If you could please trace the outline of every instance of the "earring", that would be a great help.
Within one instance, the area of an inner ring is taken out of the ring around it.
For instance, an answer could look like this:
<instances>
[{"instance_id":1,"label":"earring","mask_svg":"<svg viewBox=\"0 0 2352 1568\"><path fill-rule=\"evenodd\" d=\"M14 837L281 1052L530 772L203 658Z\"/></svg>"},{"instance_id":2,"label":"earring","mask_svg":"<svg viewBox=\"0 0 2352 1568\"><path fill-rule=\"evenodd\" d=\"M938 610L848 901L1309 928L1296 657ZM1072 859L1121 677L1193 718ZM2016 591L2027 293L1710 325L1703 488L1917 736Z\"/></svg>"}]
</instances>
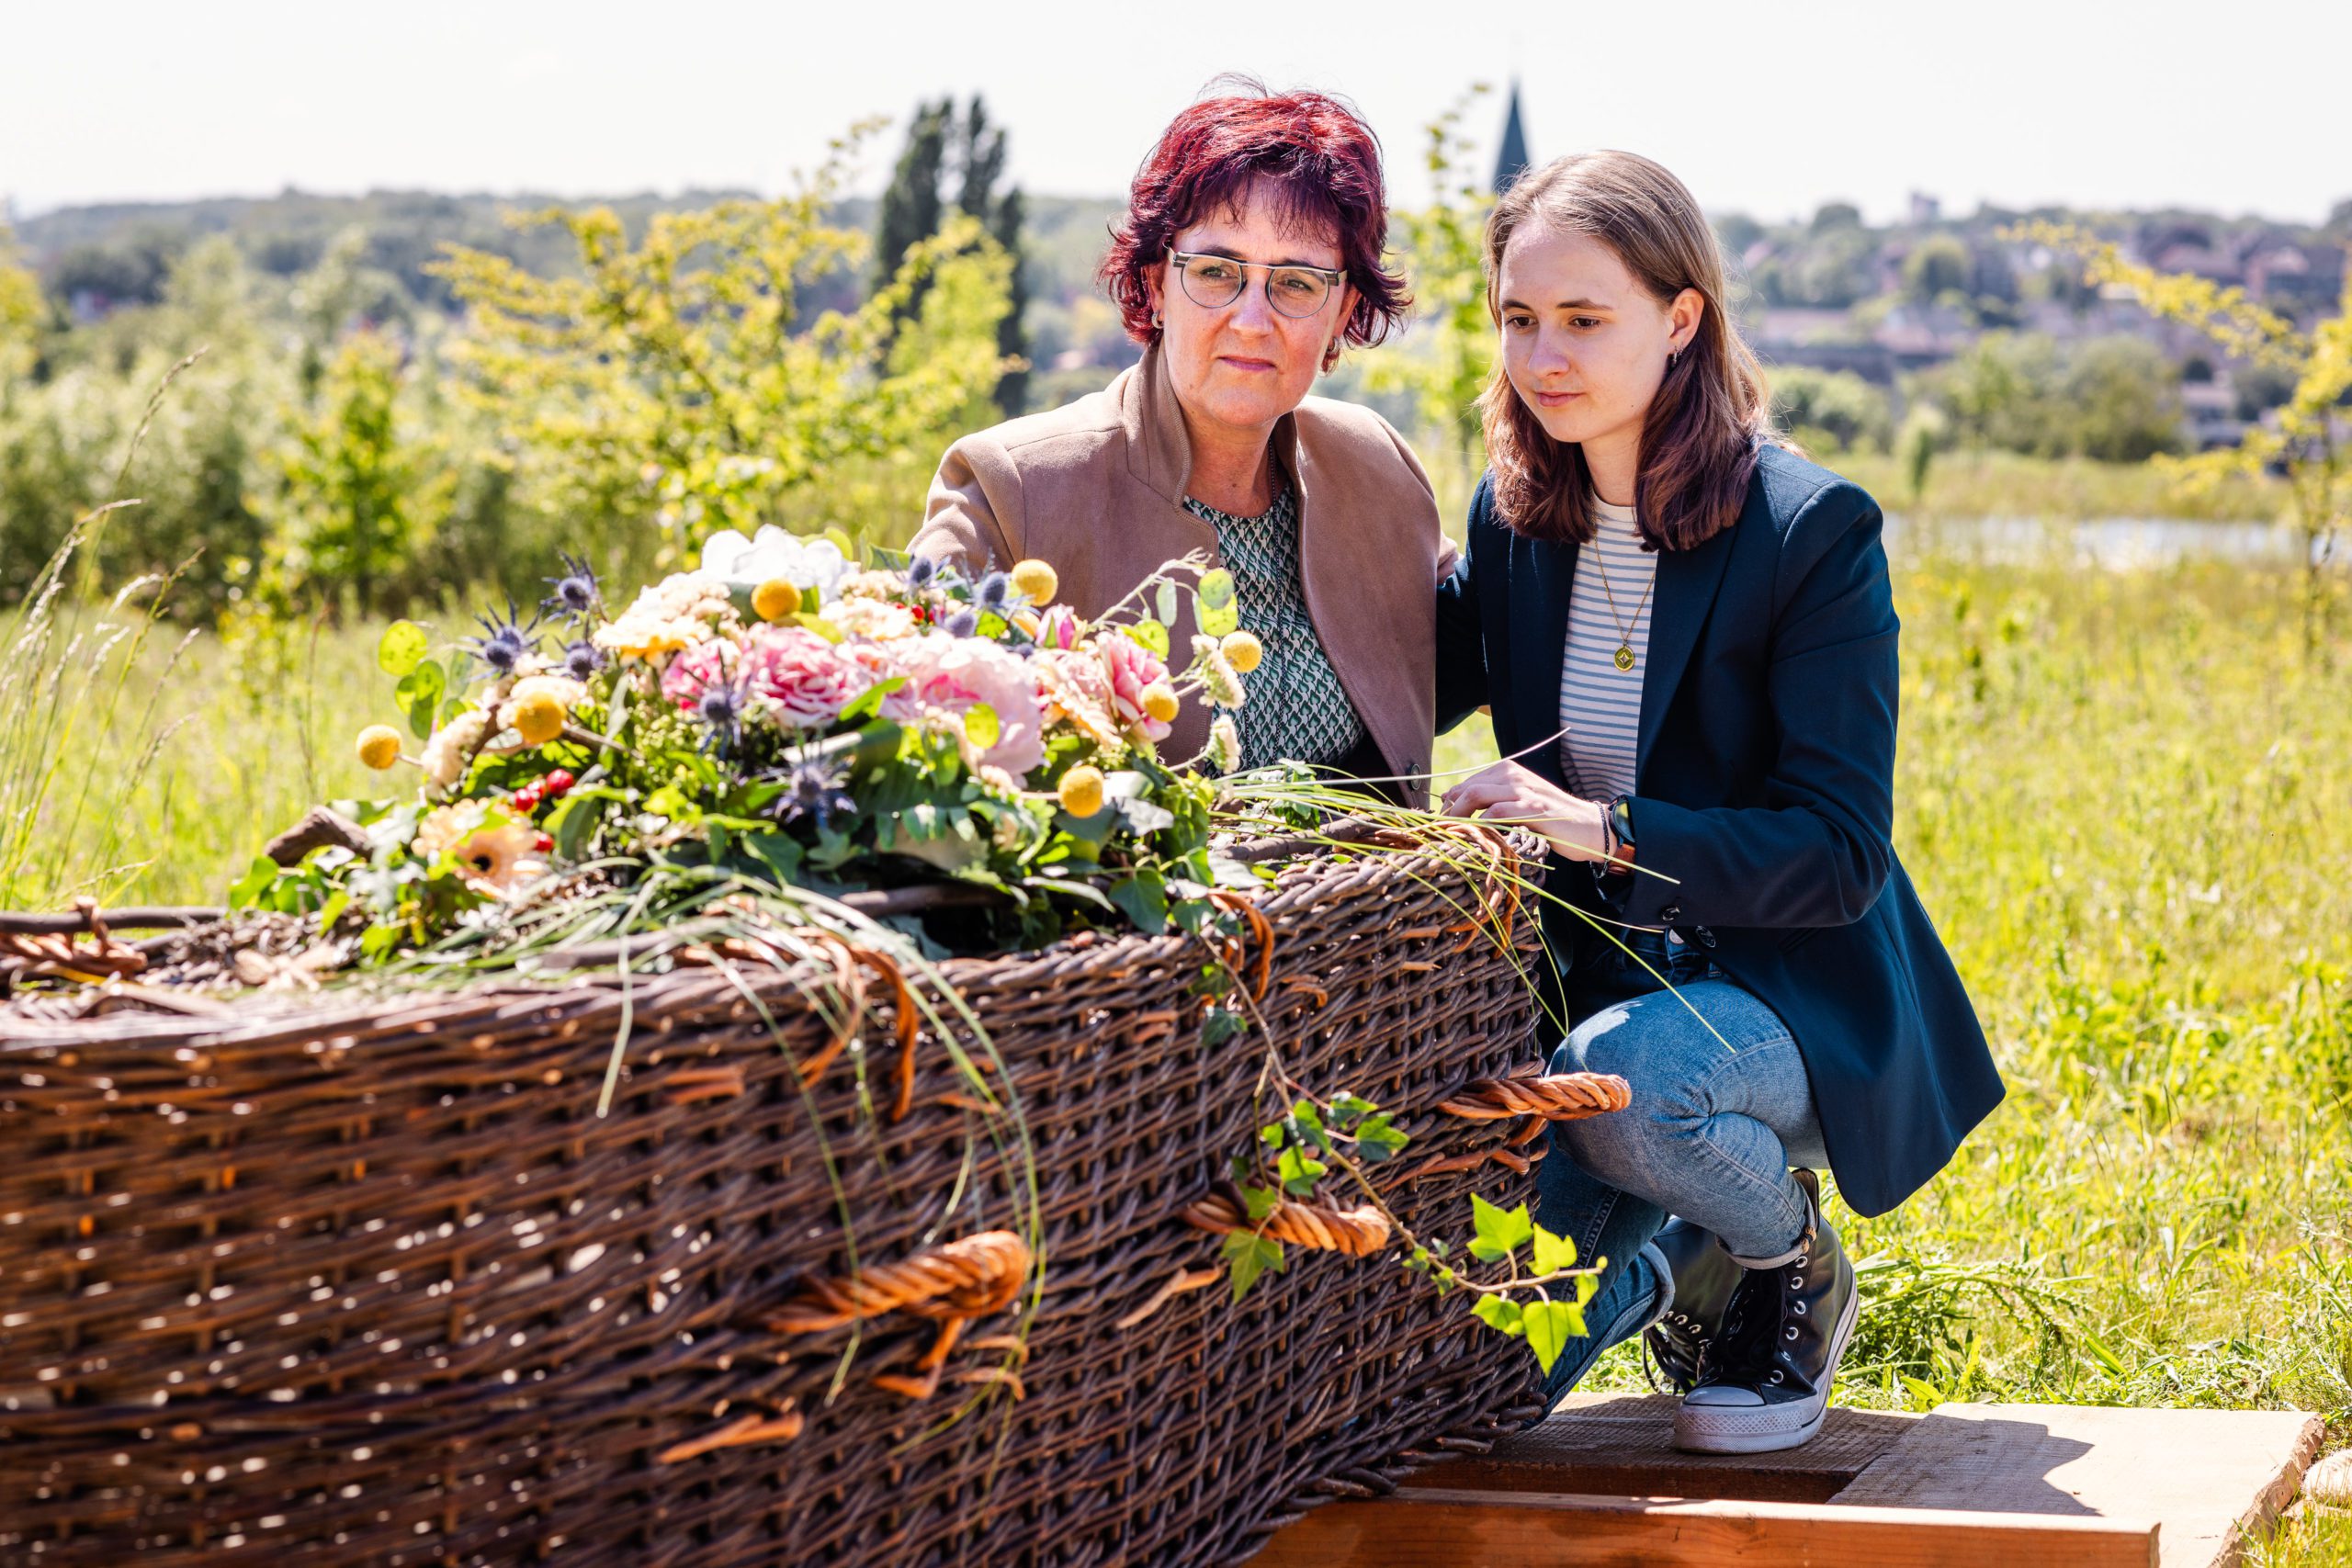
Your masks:
<instances>
[{"instance_id":1,"label":"earring","mask_svg":"<svg viewBox=\"0 0 2352 1568\"><path fill-rule=\"evenodd\" d=\"M1163 313L1156 310L1152 314L1150 320L1151 326L1157 330L1164 328Z\"/></svg>"},{"instance_id":2,"label":"earring","mask_svg":"<svg viewBox=\"0 0 2352 1568\"><path fill-rule=\"evenodd\" d=\"M1668 358L1668 368L1672 369L1679 362L1680 352L1679 348L1670 350Z\"/></svg>"},{"instance_id":3,"label":"earring","mask_svg":"<svg viewBox=\"0 0 2352 1568\"><path fill-rule=\"evenodd\" d=\"M1327 374L1334 369L1341 355L1342 346L1340 340L1335 337L1329 344L1322 359L1322 369Z\"/></svg>"}]
</instances>

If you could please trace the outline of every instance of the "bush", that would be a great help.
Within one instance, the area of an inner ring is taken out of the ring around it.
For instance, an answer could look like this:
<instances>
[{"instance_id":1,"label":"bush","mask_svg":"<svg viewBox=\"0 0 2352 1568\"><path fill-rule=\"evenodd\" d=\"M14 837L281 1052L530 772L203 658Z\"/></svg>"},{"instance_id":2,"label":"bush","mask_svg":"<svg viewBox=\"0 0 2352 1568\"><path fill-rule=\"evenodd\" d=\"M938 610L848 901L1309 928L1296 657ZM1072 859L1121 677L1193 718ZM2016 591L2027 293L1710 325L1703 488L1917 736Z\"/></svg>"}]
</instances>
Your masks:
<instances>
[{"instance_id":1,"label":"bush","mask_svg":"<svg viewBox=\"0 0 2352 1568\"><path fill-rule=\"evenodd\" d=\"M1989 333L1945 365L1915 379L1912 390L1944 412L1959 443L2049 457L2082 456L2110 462L2130 462L2180 449L2183 440L2177 371L2152 344L2129 336L2102 337L2063 347L2043 333Z\"/></svg>"}]
</instances>

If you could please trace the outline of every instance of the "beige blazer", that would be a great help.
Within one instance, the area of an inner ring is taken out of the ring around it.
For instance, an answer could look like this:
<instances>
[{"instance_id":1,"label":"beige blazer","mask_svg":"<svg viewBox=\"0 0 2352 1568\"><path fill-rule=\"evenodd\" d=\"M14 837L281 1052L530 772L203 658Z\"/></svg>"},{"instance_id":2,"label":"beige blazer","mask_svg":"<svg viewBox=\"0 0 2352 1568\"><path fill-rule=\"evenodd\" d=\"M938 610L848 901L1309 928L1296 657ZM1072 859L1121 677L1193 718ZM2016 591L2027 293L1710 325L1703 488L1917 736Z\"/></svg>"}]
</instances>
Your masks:
<instances>
[{"instance_id":1,"label":"beige blazer","mask_svg":"<svg viewBox=\"0 0 2352 1568\"><path fill-rule=\"evenodd\" d=\"M1157 347L1104 389L1059 409L1015 419L957 440L943 458L928 493L925 522L910 548L916 555L960 558L970 570L1040 558L1057 569L1062 599L1084 616L1102 615L1164 563L1195 550L1217 558L1216 529L1183 508L1191 461L1185 424ZM1433 750L1435 584L1452 567L1453 548L1442 534L1430 483L1410 448L1379 414L1351 404L1310 397L1275 426L1273 450L1297 484L1302 577L1308 613L1342 685L1394 773L1426 774ZM1171 760L1193 756L1206 741L1206 710L1189 701L1159 752ZM1171 629L1171 663L1182 667L1194 628L1188 607Z\"/></svg>"}]
</instances>

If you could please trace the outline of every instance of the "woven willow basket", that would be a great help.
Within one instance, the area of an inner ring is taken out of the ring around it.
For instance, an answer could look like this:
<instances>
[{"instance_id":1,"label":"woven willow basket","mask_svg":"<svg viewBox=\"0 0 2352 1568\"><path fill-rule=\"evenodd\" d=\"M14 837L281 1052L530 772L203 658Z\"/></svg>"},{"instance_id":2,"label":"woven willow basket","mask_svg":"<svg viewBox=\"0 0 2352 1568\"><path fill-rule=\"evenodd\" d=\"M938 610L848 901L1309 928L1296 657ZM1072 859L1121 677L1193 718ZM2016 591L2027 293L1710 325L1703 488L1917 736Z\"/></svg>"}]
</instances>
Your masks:
<instances>
[{"instance_id":1,"label":"woven willow basket","mask_svg":"<svg viewBox=\"0 0 2352 1568\"><path fill-rule=\"evenodd\" d=\"M1526 1413L1530 1358L1385 1258L1352 1258L1366 1213L1283 1213L1290 1263L1233 1305L1212 1231L1232 1219L1216 1182L1255 1133L1261 1036L1202 1044L1199 941L1134 936L947 967L1001 1064L960 1073L929 1026L905 1032L886 967L844 947L831 974L743 964L355 1002L254 1000L221 1017L0 1023L0 1562L647 1563L1219 1562L1246 1556L1301 1506L1390 1485L1404 1468ZM1300 1082L1374 1099L1415 1136L1402 1158L1376 1168L1397 1217L1418 1231L1466 1233L1470 1192L1516 1201L1542 1121L1610 1104L1608 1086L1532 1078L1524 919L1451 857L1393 852L1290 863L1235 963ZM623 1020L628 1063L609 1116L594 1105ZM848 1041L840 997L862 989L866 1011Z\"/></svg>"}]
</instances>

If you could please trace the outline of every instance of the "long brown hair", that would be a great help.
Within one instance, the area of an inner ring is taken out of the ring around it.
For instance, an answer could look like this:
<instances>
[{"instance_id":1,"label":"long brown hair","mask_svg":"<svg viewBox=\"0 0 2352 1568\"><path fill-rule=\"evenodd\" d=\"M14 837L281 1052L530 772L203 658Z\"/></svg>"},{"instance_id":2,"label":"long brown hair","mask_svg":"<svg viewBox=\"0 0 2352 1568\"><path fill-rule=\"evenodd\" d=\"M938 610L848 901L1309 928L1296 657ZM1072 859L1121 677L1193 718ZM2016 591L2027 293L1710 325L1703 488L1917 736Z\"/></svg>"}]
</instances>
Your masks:
<instances>
[{"instance_id":1,"label":"long brown hair","mask_svg":"<svg viewBox=\"0 0 2352 1568\"><path fill-rule=\"evenodd\" d=\"M1499 278L1502 255L1513 234L1526 223L1590 236L1608 245L1644 288L1664 305L1688 288L1702 294L1705 306L1696 334L1669 367L1645 415L1639 448L1635 500L1640 529L1652 547L1690 549L1735 523L1743 505L1770 408L1762 370L1725 314L1725 268L1713 231L1685 185L1660 164L1634 153L1603 151L1564 156L1523 175L1497 201L1485 230L1485 268L1490 315L1500 331ZM1480 405L1495 501L1501 519L1521 536L1560 543L1590 541L1598 526L1590 508L1591 479L1581 446L1553 440L1510 383L1499 355Z\"/></svg>"}]
</instances>

